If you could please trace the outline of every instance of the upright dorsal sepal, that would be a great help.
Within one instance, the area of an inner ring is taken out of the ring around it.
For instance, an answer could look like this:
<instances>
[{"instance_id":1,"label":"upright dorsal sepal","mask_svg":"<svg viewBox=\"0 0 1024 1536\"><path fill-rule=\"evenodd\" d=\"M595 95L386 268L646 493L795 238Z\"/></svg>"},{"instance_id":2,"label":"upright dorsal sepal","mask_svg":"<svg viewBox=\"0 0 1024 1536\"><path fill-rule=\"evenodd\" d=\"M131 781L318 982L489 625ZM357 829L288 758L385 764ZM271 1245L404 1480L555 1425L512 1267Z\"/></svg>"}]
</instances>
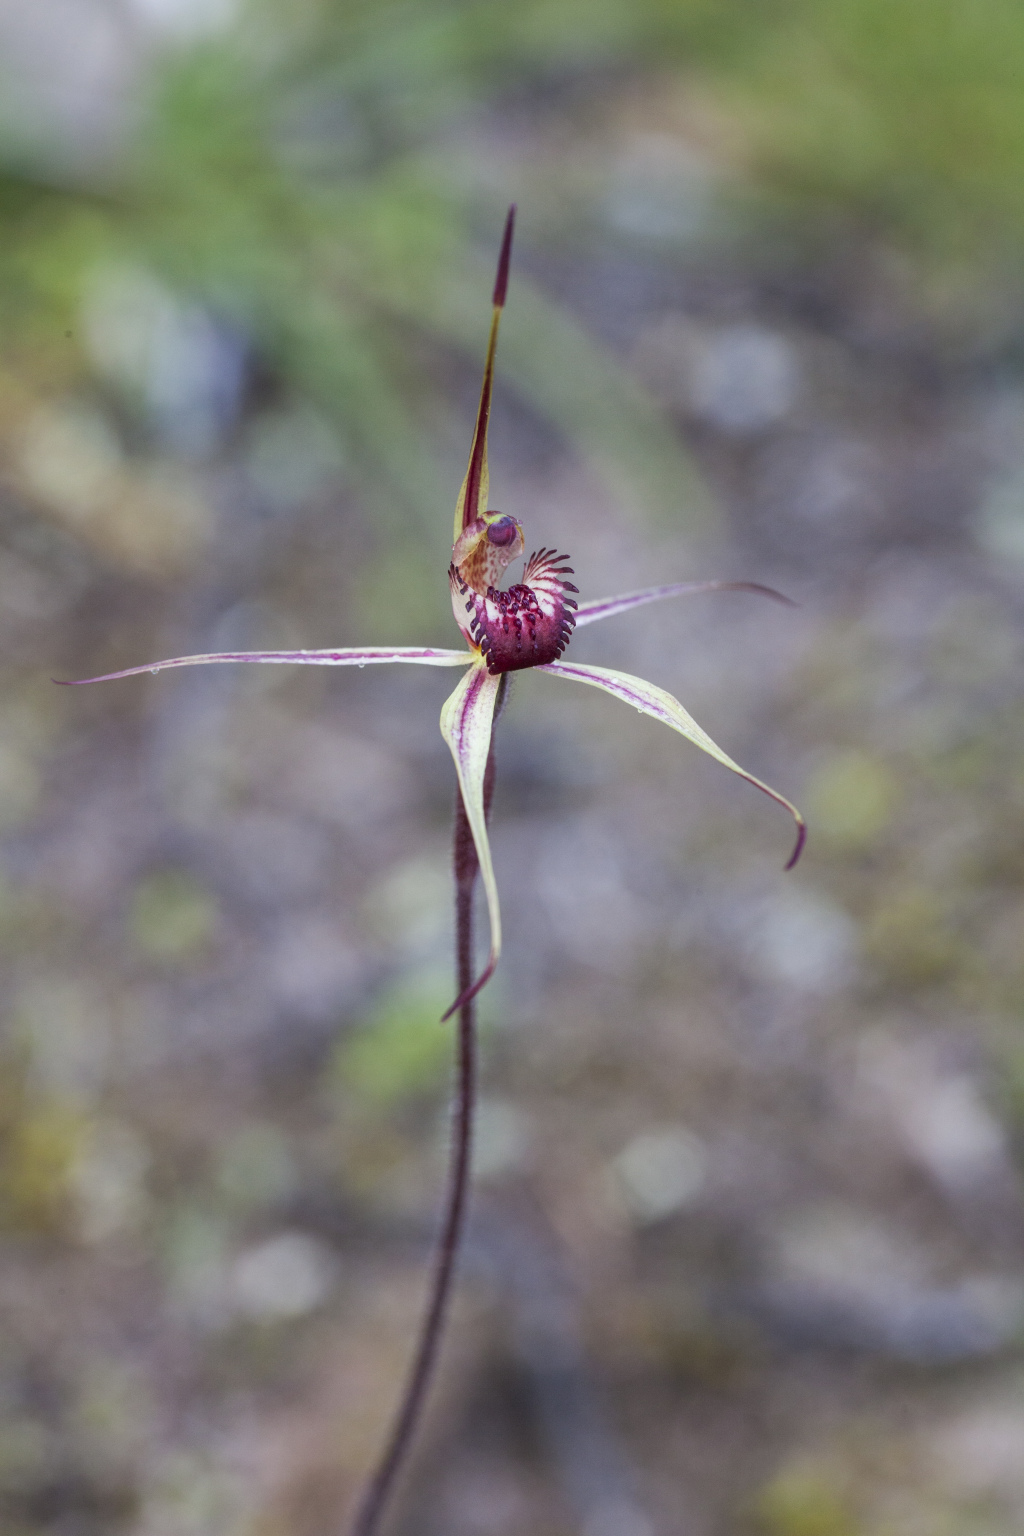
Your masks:
<instances>
[{"instance_id":1,"label":"upright dorsal sepal","mask_svg":"<svg viewBox=\"0 0 1024 1536\"><path fill-rule=\"evenodd\" d=\"M489 484L487 457L487 434L492 394L494 361L501 314L506 297L516 208L513 203L508 211L498 264L493 295L493 312L483 381L467 473L460 491L456 509L453 542L458 540L463 531L486 513Z\"/></svg>"},{"instance_id":2,"label":"upright dorsal sepal","mask_svg":"<svg viewBox=\"0 0 1024 1536\"><path fill-rule=\"evenodd\" d=\"M516 209L516 205L512 204L508 211L499 258L492 302L495 308L499 310L504 306L506 297Z\"/></svg>"}]
</instances>

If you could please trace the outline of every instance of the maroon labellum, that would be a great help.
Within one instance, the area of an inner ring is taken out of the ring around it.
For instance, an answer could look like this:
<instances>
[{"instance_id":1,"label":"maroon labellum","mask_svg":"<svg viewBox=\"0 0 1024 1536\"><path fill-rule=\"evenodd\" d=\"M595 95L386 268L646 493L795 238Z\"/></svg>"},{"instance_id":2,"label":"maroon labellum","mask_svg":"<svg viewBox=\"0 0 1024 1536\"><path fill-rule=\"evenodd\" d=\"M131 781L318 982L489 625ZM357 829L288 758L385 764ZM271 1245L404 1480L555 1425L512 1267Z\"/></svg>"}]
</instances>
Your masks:
<instances>
[{"instance_id":1,"label":"maroon labellum","mask_svg":"<svg viewBox=\"0 0 1024 1536\"><path fill-rule=\"evenodd\" d=\"M563 653L574 629L576 602L569 594L578 592L578 588L565 578L574 573L563 557L543 549L531 555L524 573L524 581L502 590L490 584L483 594L473 589L454 565L450 570L454 604L470 616L468 625L463 624L473 645L477 646L491 676L553 662Z\"/></svg>"}]
</instances>

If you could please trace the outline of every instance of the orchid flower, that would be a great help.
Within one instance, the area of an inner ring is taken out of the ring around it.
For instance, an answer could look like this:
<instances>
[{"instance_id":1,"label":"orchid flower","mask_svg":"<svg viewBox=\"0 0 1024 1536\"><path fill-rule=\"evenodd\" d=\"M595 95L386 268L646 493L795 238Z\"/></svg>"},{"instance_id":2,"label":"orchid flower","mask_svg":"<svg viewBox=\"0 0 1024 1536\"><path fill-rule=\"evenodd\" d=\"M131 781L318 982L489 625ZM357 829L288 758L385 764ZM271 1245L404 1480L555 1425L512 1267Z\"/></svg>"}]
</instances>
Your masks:
<instances>
[{"instance_id":1,"label":"orchid flower","mask_svg":"<svg viewBox=\"0 0 1024 1536\"><path fill-rule=\"evenodd\" d=\"M797 840L785 869L797 863L805 837L805 824L798 810L783 796L735 763L699 726L675 697L653 683L620 671L561 659L576 629L654 601L709 591L736 590L755 592L788 604L783 595L756 583L711 581L661 585L613 597L579 603L567 558L543 547L529 556L521 581L506 588L499 585L508 567L524 553L524 529L515 517L488 508L487 438L499 325L506 297L515 213L515 205L508 212L493 294L493 311L482 387L467 471L457 500L449 579L454 617L468 648L460 650L425 647L372 647L316 650L228 652L178 657L78 681L75 685L111 680L178 667L236 662L361 667L389 662L465 669L465 674L441 711L441 732L452 753L486 896L490 933L489 955L482 970L445 1013L445 1020L474 998L495 972L501 949L500 905L488 837L484 781L502 678L509 672L528 669L598 688L637 710L664 723L787 809L797 825Z\"/></svg>"},{"instance_id":2,"label":"orchid flower","mask_svg":"<svg viewBox=\"0 0 1024 1536\"><path fill-rule=\"evenodd\" d=\"M440 1344L467 1204L476 1074L474 999L495 971L501 948L500 908L486 825L494 776L493 731L510 672L529 669L595 687L665 724L785 807L797 823L796 843L786 868L797 862L805 836L804 819L787 799L735 763L694 721L677 699L657 685L623 672L561 659L575 629L656 600L714 590L744 590L788 602L780 593L754 583L713 581L664 585L581 604L567 558L543 547L528 558L521 582L500 586L508 567L524 553L524 532L517 518L488 508L487 438L498 330L506 296L515 209L509 211L499 258L484 376L468 468L457 501L449 579L453 612L466 648L380 647L287 651L226 652L173 658L80 681L106 681L175 667L235 662L363 667L387 662L464 669L464 675L441 711L441 731L454 760L458 781L454 844L458 995L443 1017L459 1012L457 1071L449 1186L431 1286L407 1384L377 1468L370 1478L352 1528L353 1536L374 1536L421 1414ZM489 918L490 950L485 966L474 976L471 901L477 872L482 876Z\"/></svg>"}]
</instances>

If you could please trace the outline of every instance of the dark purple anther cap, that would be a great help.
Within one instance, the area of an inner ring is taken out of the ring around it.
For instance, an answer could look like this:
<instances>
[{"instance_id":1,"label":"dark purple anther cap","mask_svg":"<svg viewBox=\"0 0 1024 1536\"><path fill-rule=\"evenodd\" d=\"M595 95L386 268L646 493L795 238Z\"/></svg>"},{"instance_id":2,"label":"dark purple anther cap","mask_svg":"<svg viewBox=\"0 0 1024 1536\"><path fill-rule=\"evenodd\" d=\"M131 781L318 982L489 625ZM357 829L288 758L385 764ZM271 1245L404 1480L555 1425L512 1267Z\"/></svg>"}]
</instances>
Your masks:
<instances>
[{"instance_id":1,"label":"dark purple anther cap","mask_svg":"<svg viewBox=\"0 0 1024 1536\"><path fill-rule=\"evenodd\" d=\"M507 515L502 517L488 527L487 536L489 542L498 547L506 547L514 541L518 532L516 520L511 516Z\"/></svg>"}]
</instances>

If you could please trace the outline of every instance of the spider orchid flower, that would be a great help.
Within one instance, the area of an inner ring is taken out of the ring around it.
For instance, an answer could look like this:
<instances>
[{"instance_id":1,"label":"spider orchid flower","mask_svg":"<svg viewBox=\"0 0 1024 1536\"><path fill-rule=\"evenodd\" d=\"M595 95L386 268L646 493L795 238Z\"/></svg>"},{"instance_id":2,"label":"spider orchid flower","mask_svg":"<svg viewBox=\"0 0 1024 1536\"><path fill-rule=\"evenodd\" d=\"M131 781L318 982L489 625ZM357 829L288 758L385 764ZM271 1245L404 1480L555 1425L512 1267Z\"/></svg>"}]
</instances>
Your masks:
<instances>
[{"instance_id":1,"label":"spider orchid flower","mask_svg":"<svg viewBox=\"0 0 1024 1536\"><path fill-rule=\"evenodd\" d=\"M711 581L662 585L600 600L580 602L567 558L543 547L528 558L521 583L500 586L507 567L524 553L524 532L517 518L488 508L487 437L499 324L506 297L515 211L514 204L507 217L493 294L493 310L482 388L467 472L457 501L449 578L454 616L468 648L461 650L426 647L380 647L285 651L228 652L179 657L77 681L73 685L111 680L185 666L240 662L362 667L386 662L465 669L465 674L441 711L441 732L452 753L486 895L490 932L489 956L482 970L445 1013L445 1019L470 1002L494 974L501 948L500 906L488 838L484 783L499 692L505 673L528 669L599 688L638 711L662 722L786 808L796 823L798 837L785 869L797 863L807 831L801 813L783 796L736 764L702 729L673 696L656 685L626 673L561 659L574 630L656 600L710 591L739 590L758 593L788 604L787 597L756 583Z\"/></svg>"}]
</instances>

